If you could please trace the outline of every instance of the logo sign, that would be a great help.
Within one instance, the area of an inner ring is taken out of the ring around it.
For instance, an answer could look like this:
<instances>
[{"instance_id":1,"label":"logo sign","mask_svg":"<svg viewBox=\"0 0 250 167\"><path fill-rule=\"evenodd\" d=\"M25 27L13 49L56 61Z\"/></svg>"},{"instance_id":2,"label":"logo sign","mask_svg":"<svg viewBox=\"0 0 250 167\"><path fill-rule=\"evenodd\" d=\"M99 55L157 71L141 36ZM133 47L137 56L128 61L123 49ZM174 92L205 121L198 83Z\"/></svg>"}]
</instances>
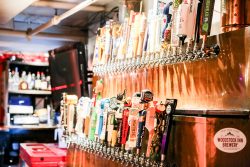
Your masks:
<instances>
[{"instance_id":1,"label":"logo sign","mask_svg":"<svg viewBox=\"0 0 250 167\"><path fill-rule=\"evenodd\" d=\"M246 145L247 141L246 137L243 132L237 129L233 128L225 128L220 130L215 134L214 139L214 143L217 148L222 151L226 153L235 153L241 151Z\"/></svg>"}]
</instances>

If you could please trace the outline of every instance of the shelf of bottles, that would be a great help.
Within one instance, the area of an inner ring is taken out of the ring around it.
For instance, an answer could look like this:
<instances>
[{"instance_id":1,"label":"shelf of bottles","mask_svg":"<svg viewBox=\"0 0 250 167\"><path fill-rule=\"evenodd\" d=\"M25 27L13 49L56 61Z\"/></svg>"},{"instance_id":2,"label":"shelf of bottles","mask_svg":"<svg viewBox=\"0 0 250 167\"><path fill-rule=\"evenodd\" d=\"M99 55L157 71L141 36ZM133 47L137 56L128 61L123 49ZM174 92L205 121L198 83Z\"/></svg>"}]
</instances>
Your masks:
<instances>
[{"instance_id":1,"label":"shelf of bottles","mask_svg":"<svg viewBox=\"0 0 250 167\"><path fill-rule=\"evenodd\" d=\"M23 70L21 73L18 68L19 67L15 67L14 69L9 68L9 77L8 81L9 89L9 93L18 94L28 94L33 95L31 94L38 95L50 95L51 93L51 79L49 75L46 76L44 72L37 71L36 75L35 73L27 72Z\"/></svg>"}]
</instances>

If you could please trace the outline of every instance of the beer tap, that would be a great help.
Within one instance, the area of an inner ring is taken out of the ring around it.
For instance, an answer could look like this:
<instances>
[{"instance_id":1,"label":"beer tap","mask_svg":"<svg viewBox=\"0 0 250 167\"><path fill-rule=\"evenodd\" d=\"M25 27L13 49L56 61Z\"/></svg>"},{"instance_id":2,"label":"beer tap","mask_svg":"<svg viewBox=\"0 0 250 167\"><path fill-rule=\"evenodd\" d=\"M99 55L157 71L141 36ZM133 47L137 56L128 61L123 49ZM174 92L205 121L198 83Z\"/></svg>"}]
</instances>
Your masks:
<instances>
[{"instance_id":1,"label":"beer tap","mask_svg":"<svg viewBox=\"0 0 250 167\"><path fill-rule=\"evenodd\" d=\"M113 151L113 149L110 144L107 144L107 150L105 154L105 159L106 157L109 161L112 157Z\"/></svg>"},{"instance_id":2,"label":"beer tap","mask_svg":"<svg viewBox=\"0 0 250 167\"><path fill-rule=\"evenodd\" d=\"M127 166L128 164L129 158L129 154L127 150L123 155L123 158L120 157L121 165L123 165Z\"/></svg>"},{"instance_id":3,"label":"beer tap","mask_svg":"<svg viewBox=\"0 0 250 167\"><path fill-rule=\"evenodd\" d=\"M104 104L103 117L103 123L101 132L100 137L100 141L103 145L105 142L107 137L106 135L107 129L108 117L108 113L110 102L110 100L108 99L106 99Z\"/></svg>"},{"instance_id":4,"label":"beer tap","mask_svg":"<svg viewBox=\"0 0 250 167\"><path fill-rule=\"evenodd\" d=\"M140 167L144 167L146 165L145 162L145 157L146 159L144 152L139 159L139 161Z\"/></svg>"},{"instance_id":5,"label":"beer tap","mask_svg":"<svg viewBox=\"0 0 250 167\"><path fill-rule=\"evenodd\" d=\"M140 163L139 165L139 154L136 154L134 157L133 162L133 166L138 167L139 167Z\"/></svg>"},{"instance_id":6,"label":"beer tap","mask_svg":"<svg viewBox=\"0 0 250 167\"><path fill-rule=\"evenodd\" d=\"M114 157L113 161L116 161L116 163L119 159L119 147L114 148L115 152L114 153Z\"/></svg>"},{"instance_id":7,"label":"beer tap","mask_svg":"<svg viewBox=\"0 0 250 167\"><path fill-rule=\"evenodd\" d=\"M172 125L173 115L175 111L177 103L177 100L175 99L168 99L166 100L166 104L165 121L164 132L162 137L161 148L161 161L160 166L163 167L164 167L164 165L168 148L168 146L170 138L171 129Z\"/></svg>"},{"instance_id":8,"label":"beer tap","mask_svg":"<svg viewBox=\"0 0 250 167\"><path fill-rule=\"evenodd\" d=\"M115 159L115 148L113 147L109 150L111 150L110 153L110 155L108 159L114 161Z\"/></svg>"},{"instance_id":9,"label":"beer tap","mask_svg":"<svg viewBox=\"0 0 250 167\"><path fill-rule=\"evenodd\" d=\"M61 122L61 125L63 129L63 132L64 136L67 135L67 108L66 97L67 95L68 94L64 93L63 92L62 97L60 108L61 114L61 120L60 118Z\"/></svg>"},{"instance_id":10,"label":"beer tap","mask_svg":"<svg viewBox=\"0 0 250 167\"><path fill-rule=\"evenodd\" d=\"M146 158L145 165L145 167L150 167L151 165L150 159L148 158Z\"/></svg>"},{"instance_id":11,"label":"beer tap","mask_svg":"<svg viewBox=\"0 0 250 167\"><path fill-rule=\"evenodd\" d=\"M105 144L102 150L102 157L107 158L108 157L107 152L107 146Z\"/></svg>"},{"instance_id":12,"label":"beer tap","mask_svg":"<svg viewBox=\"0 0 250 167\"><path fill-rule=\"evenodd\" d=\"M142 145L142 139L144 138L144 134L145 128L146 118L147 110L149 106L149 102L153 100L153 93L151 91L147 90L142 90L141 95L141 102L143 105L143 107L141 111L139 111L138 116L139 114L138 129L136 144L136 161L138 156L139 157L140 156L140 152Z\"/></svg>"},{"instance_id":13,"label":"beer tap","mask_svg":"<svg viewBox=\"0 0 250 167\"><path fill-rule=\"evenodd\" d=\"M134 164L134 154L131 152L129 155L128 159L129 159L126 165L127 166L133 166Z\"/></svg>"},{"instance_id":14,"label":"beer tap","mask_svg":"<svg viewBox=\"0 0 250 167\"><path fill-rule=\"evenodd\" d=\"M131 99L129 98L127 98L124 104L124 106L122 114L122 126L121 141L121 147L123 151L125 148L125 147L127 140L129 129L128 121L129 115L129 110L131 107Z\"/></svg>"}]
</instances>

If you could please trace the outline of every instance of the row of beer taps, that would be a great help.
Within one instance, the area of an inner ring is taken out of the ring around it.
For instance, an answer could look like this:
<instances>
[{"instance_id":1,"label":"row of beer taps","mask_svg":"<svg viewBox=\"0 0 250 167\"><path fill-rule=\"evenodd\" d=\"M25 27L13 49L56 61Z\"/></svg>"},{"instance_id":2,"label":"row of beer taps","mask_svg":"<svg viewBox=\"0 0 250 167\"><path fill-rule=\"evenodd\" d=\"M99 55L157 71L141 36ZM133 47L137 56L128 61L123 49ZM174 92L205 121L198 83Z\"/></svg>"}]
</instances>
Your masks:
<instances>
[{"instance_id":1,"label":"row of beer taps","mask_svg":"<svg viewBox=\"0 0 250 167\"><path fill-rule=\"evenodd\" d=\"M120 147L111 147L105 144L95 141L90 140L87 138L76 136L67 136L67 140L68 146L73 145L75 145L77 149L79 149L87 153L91 154L95 154L95 155L105 159L111 161L121 164L122 166L133 167L168 167L167 162L160 162L154 161L146 157L144 153L140 155L136 154L131 151L125 150Z\"/></svg>"},{"instance_id":2,"label":"row of beer taps","mask_svg":"<svg viewBox=\"0 0 250 167\"><path fill-rule=\"evenodd\" d=\"M102 76L106 74L114 74L124 72L131 72L144 68L152 68L157 67L161 65L163 66L173 64L181 63L190 62L208 59L215 58L217 57L220 51L220 46L216 44L214 45L205 49L199 49L191 50L191 47L187 47L186 51L184 52L183 53L182 49L170 48L168 50L160 51L162 52L144 54L143 56L139 57L128 58L124 60L110 60L108 63L95 65L93 68L93 72L98 76Z\"/></svg>"},{"instance_id":3,"label":"row of beer taps","mask_svg":"<svg viewBox=\"0 0 250 167\"><path fill-rule=\"evenodd\" d=\"M134 107L142 104L144 106L137 114L137 110L133 109L129 110L129 107L123 107L122 122L122 128L118 136L114 136L116 141L120 136L120 144L113 144L112 139L110 142L109 137L110 134L107 130L107 141L103 140L99 135L91 137L92 127L91 123L86 127L78 127L79 124L83 125L81 117L77 118L75 117L77 110L76 97L73 95L68 95L64 92L61 103L61 125L64 131L64 137L69 149L77 149L90 154L103 158L112 163L119 164L123 166L147 167L151 166L156 167L168 167L167 162L165 157L167 152L172 122L172 116L176 108L177 100L175 99L166 99L166 104L161 103L157 105L157 113L155 113L156 106L149 107L147 104L153 100L153 93L148 90L143 90L134 94L132 102ZM116 96L118 97L110 98L109 107L114 109L119 107L117 100L122 101L126 98L126 89L124 92ZM152 129L155 133L155 137L152 136L148 139L147 152L141 150L145 128L147 128L150 134L153 134ZM131 142L129 147L126 149L126 141L128 140ZM126 132L126 127L128 127L130 121L130 133ZM159 141L161 145L161 150L155 148L159 145ZM153 158L156 154L162 156L159 158ZM85 129L89 129L89 132L82 133ZM136 138L136 142L133 147L132 140L135 141ZM113 113L111 113L107 118L111 118ZM128 122L129 115L126 114L131 114L130 120ZM95 124L94 126L99 128L101 126ZM101 125L105 124L110 125L104 121ZM135 119L132 115L136 112ZM128 133L131 139L127 139ZM85 109L88 105L83 105ZM92 112L91 121L94 114ZM117 111L117 120L119 114ZM79 103L83 103L80 99ZM104 131L106 133L105 128Z\"/></svg>"}]
</instances>

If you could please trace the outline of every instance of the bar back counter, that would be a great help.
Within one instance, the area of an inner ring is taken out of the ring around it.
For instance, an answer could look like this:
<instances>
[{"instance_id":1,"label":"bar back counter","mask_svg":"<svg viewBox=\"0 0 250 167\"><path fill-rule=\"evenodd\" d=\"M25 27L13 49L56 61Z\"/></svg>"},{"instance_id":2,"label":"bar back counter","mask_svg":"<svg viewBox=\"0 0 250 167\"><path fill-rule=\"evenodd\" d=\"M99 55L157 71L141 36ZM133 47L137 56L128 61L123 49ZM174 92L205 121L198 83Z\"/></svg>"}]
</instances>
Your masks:
<instances>
[{"instance_id":1,"label":"bar back counter","mask_svg":"<svg viewBox=\"0 0 250 167\"><path fill-rule=\"evenodd\" d=\"M171 132L168 151L166 156L167 161L166 166L177 167L215 167L224 166L231 167L240 166L245 167L250 166L250 162L249 158L250 152L250 130L249 112L250 106L250 82L249 78L250 62L250 27L221 34L207 38L207 45L217 43L220 47L220 54L216 57L209 59L197 59L197 61L189 61L172 64L168 64L158 68L163 68L164 71L163 76L157 75L153 75L153 81L162 82L164 91L157 89L152 84L146 87L154 92L154 96L160 99L169 98L173 98L178 99L177 109L173 117L173 124ZM68 165L79 166L133 166L133 162L128 158L124 156L119 158L119 154L114 152L108 155L97 147L84 148L75 144L71 144L68 153ZM104 76L104 85L108 85L105 88L103 97L109 97L110 92L116 94L122 91L111 83L113 82L108 76ZM123 79L126 88L133 81L130 74ZM128 91L128 97L134 91L139 90ZM147 162L143 162L141 166L147 166ZM137 84L142 81L138 78ZM136 76L141 77L140 74Z\"/></svg>"}]
</instances>

